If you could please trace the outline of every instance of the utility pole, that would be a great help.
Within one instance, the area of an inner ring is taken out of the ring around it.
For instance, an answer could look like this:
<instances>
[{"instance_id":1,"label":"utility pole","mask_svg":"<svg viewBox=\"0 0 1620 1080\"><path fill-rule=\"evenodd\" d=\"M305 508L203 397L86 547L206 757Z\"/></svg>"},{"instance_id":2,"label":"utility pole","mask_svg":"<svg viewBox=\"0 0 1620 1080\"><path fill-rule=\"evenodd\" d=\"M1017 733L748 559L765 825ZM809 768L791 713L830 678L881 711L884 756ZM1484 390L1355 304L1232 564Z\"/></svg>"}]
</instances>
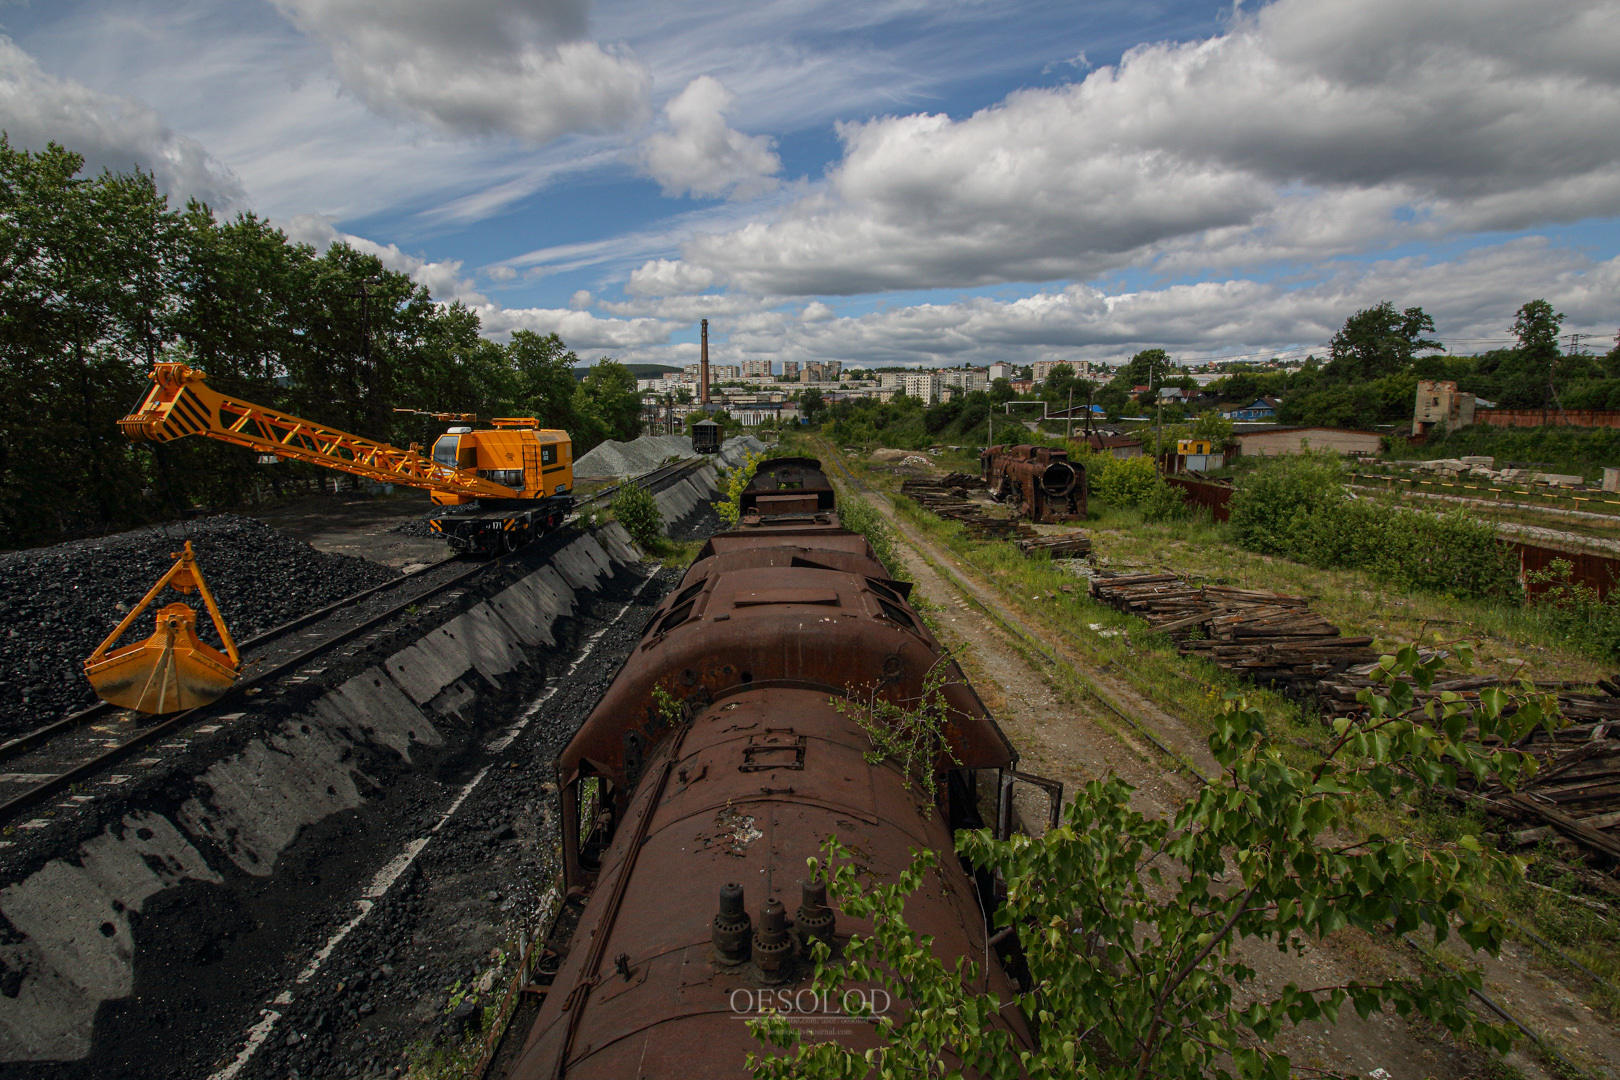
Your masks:
<instances>
[{"instance_id":1,"label":"utility pole","mask_svg":"<svg viewBox=\"0 0 1620 1080\"><path fill-rule=\"evenodd\" d=\"M1074 392L1073 386L1071 381L1068 397L1068 408L1066 411L1066 442L1072 441L1072 415Z\"/></svg>"},{"instance_id":2,"label":"utility pole","mask_svg":"<svg viewBox=\"0 0 1620 1080\"><path fill-rule=\"evenodd\" d=\"M1162 422L1162 395L1157 402L1157 417L1156 450L1156 468L1161 474L1164 470L1163 459Z\"/></svg>"}]
</instances>

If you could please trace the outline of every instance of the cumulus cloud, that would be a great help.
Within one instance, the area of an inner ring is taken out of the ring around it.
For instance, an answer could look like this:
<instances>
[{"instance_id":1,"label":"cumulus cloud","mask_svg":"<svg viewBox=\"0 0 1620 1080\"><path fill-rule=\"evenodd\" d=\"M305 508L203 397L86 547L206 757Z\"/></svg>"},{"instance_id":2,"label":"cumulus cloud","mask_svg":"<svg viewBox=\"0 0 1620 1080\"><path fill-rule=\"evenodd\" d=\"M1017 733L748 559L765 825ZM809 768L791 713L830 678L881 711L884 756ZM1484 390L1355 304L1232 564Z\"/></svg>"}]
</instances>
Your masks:
<instances>
[{"instance_id":1,"label":"cumulus cloud","mask_svg":"<svg viewBox=\"0 0 1620 1080\"><path fill-rule=\"evenodd\" d=\"M536 308L505 308L492 303L472 306L480 316L485 336L503 340L517 330L530 330L542 334L557 333L571 349L581 352L603 350L622 351L626 349L667 343L672 333L685 326L653 318L602 318L583 310Z\"/></svg>"},{"instance_id":2,"label":"cumulus cloud","mask_svg":"<svg viewBox=\"0 0 1620 1080\"><path fill-rule=\"evenodd\" d=\"M230 211L242 206L246 195L237 176L196 141L174 132L145 103L96 91L73 80L55 77L42 70L35 59L7 38L0 35L0 125L14 147L40 151L52 140L85 157L87 173L141 169L152 173L160 189L177 198L197 197L217 210Z\"/></svg>"},{"instance_id":3,"label":"cumulus cloud","mask_svg":"<svg viewBox=\"0 0 1620 1080\"><path fill-rule=\"evenodd\" d=\"M725 118L736 98L719 80L706 74L694 79L664 107L669 129L651 134L640 146L640 162L647 173L660 183L666 195L725 196L738 201L770 192L778 186L774 176L782 167L769 136L748 136L729 127Z\"/></svg>"},{"instance_id":4,"label":"cumulus cloud","mask_svg":"<svg viewBox=\"0 0 1620 1080\"><path fill-rule=\"evenodd\" d=\"M1620 257L1600 262L1537 237L1474 249L1451 261L1411 257L1371 263L1330 263L1308 283L1243 277L1121 292L1078 283L1013 299L967 297L951 302L896 306L840 317L825 303L743 311L710 328L725 336L725 356L801 360L833 359L871 365L937 365L1049 359L1119 360L1146 346L1162 346L1183 359L1219 353L1259 356L1312 349L1321 355L1332 335L1353 312L1385 300L1422 306L1438 321L1440 338L1459 354L1510 342L1513 313L1527 300L1543 296L1570 317L1564 328L1606 340L1613 334L1620 283ZM632 347L620 359L675 363L684 345ZM679 297L653 302L673 314ZM684 299L701 302L720 298L710 295Z\"/></svg>"},{"instance_id":5,"label":"cumulus cloud","mask_svg":"<svg viewBox=\"0 0 1620 1080\"><path fill-rule=\"evenodd\" d=\"M345 86L378 112L419 120L452 135L503 133L541 144L571 132L618 130L644 120L650 79L644 66L633 57L587 40L589 0L465 0L451 5L438 0L272 0L302 32L326 44Z\"/></svg>"},{"instance_id":6,"label":"cumulus cloud","mask_svg":"<svg viewBox=\"0 0 1620 1080\"><path fill-rule=\"evenodd\" d=\"M682 260L661 259L648 261L632 272L624 290L632 296L662 296L698 292L708 288L720 279L720 275L711 269Z\"/></svg>"},{"instance_id":7,"label":"cumulus cloud","mask_svg":"<svg viewBox=\"0 0 1620 1080\"><path fill-rule=\"evenodd\" d=\"M474 281L462 275L463 262L459 260L430 261L405 252L395 244L382 245L370 239L340 231L332 218L314 214L299 214L286 222L278 223L291 242L309 244L322 252L335 243L344 243L358 251L378 257L386 269L408 275L413 282L426 288L435 300L445 302L459 301L471 307L489 305L488 297L476 290Z\"/></svg>"},{"instance_id":8,"label":"cumulus cloud","mask_svg":"<svg viewBox=\"0 0 1620 1080\"><path fill-rule=\"evenodd\" d=\"M650 263L630 279L638 296L722 283L761 294L816 295L1093 276L1163 258L1187 262L1319 257L1401 240L1482 230L1513 229L1620 213L1620 55L1605 45L1620 38L1620 8L1603 0L1550 0L1531 9L1514 0L1353 0L1326 6L1306 0L1278 0L1208 40L1142 46L1069 86L1023 91L966 118L920 114L842 125L844 156L821 189L769 221L697 237L682 247L682 260Z\"/></svg>"}]
</instances>

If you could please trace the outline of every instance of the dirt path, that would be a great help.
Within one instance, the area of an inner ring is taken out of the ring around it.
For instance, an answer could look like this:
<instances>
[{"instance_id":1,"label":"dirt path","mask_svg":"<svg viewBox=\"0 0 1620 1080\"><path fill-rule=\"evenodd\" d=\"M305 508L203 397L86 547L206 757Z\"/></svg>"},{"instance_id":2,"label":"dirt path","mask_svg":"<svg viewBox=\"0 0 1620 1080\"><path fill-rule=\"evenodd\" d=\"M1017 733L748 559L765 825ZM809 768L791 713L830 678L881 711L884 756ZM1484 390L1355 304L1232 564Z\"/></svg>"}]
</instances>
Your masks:
<instances>
[{"instance_id":1,"label":"dirt path","mask_svg":"<svg viewBox=\"0 0 1620 1080\"><path fill-rule=\"evenodd\" d=\"M1132 804L1144 814L1163 815L1196 789L1197 779L1173 762L1170 752L1208 777L1217 769L1200 736L1124 683L1064 648L1060 638L1029 625L1008 610L989 584L943 549L907 527L884 497L870 492L872 501L906 543L898 548L920 596L939 608L934 617L945 643L955 651L976 688L1023 757L1019 769L1063 781L1066 800L1079 784L1113 771L1137 788ZM1479 1052L1455 1046L1435 1031L1385 1014L1363 1021L1346 1008L1337 1027L1310 1025L1287 1032L1277 1043L1294 1057L1295 1064L1396 1080L1478 1076L1487 1063ZM1303 987L1334 985L1353 979L1370 980L1416 971L1411 958L1358 931L1347 931L1301 955L1289 956L1257 943L1238 949L1243 959L1260 973L1253 993L1267 997L1290 982ZM1019 815L1034 832L1045 826L1045 797L1033 789L1019 788ZM1530 1078L1548 1075L1523 1053L1514 1052L1508 1060Z\"/></svg>"}]
</instances>

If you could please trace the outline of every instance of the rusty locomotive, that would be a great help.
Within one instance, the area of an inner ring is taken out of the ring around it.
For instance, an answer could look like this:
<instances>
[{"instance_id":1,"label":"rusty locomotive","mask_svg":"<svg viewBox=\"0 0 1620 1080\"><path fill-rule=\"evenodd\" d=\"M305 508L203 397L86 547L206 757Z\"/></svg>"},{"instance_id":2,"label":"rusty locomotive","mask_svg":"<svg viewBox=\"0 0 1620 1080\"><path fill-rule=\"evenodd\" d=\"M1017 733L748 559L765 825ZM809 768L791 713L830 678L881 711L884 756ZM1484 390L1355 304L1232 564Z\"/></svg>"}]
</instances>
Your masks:
<instances>
[{"instance_id":1,"label":"rusty locomotive","mask_svg":"<svg viewBox=\"0 0 1620 1080\"><path fill-rule=\"evenodd\" d=\"M981 451L982 478L996 501L1013 503L1020 514L1037 523L1052 523L1082 519L1086 516L1088 487L1085 465L1070 459L1066 450L1022 444L990 446Z\"/></svg>"},{"instance_id":2,"label":"rusty locomotive","mask_svg":"<svg viewBox=\"0 0 1620 1080\"><path fill-rule=\"evenodd\" d=\"M840 527L833 490L815 458L765 461L743 496L740 527L712 537L646 627L640 644L557 762L565 882L577 920L568 943L550 942L555 974L533 1021L503 1074L521 1080L743 1077L747 1053L761 1050L742 1021L784 1004L814 1026L816 1038L873 1046L873 1029L809 992L809 942L820 937L836 949L867 926L830 909L824 884L809 879L806 862L833 833L881 877L898 875L917 848L951 852L954 829L980 827L989 816L1003 836L1012 827L1013 799L1018 754L909 602L909 584L892 580L863 536ZM933 803L891 763L868 764L869 738L834 700L876 692L898 703L918 699L933 665L946 664L947 743ZM943 956L989 957L989 983L1008 1001L1020 967L1015 937L998 942L988 930L996 883L945 857L937 885L911 897L906 915ZM1030 1033L1014 1009L995 1020L1027 1047ZM873 1008L905 1008L871 991Z\"/></svg>"}]
</instances>

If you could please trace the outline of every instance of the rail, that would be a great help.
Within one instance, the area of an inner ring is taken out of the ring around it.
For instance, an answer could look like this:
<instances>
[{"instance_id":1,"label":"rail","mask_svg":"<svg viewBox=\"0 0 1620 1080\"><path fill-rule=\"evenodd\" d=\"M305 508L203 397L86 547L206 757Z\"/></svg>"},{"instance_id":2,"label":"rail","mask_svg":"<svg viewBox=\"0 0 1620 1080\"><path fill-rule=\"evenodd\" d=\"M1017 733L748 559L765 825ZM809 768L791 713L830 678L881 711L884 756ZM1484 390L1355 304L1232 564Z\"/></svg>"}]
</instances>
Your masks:
<instances>
[{"instance_id":1,"label":"rail","mask_svg":"<svg viewBox=\"0 0 1620 1080\"><path fill-rule=\"evenodd\" d=\"M132 735L129 739L30 787L0 804L0 822L107 768L141 748L212 713L250 689L273 682L316 657L392 619L410 608L480 573L502 565L521 554L522 550L491 560L477 560L465 570L412 595L375 616L310 645L289 658L234 685L225 695L205 706L172 714ZM119 707L103 702L0 744L0 765L47 744L88 722L122 711ZM381 583L282 624L239 643L242 651L282 638L382 591L418 580L415 574ZM686 459L629 479L586 500L580 506L595 502L628 484L647 487L700 463L702 459Z\"/></svg>"},{"instance_id":2,"label":"rail","mask_svg":"<svg viewBox=\"0 0 1620 1080\"><path fill-rule=\"evenodd\" d=\"M1004 614L981 602L975 591L919 548L918 552L932 567L976 605L1048 664L1058 668L1062 663L1045 646L1035 634L1027 630L1016 618ZM1098 701L1148 740L1182 769L1191 773L1200 786L1206 786L1212 782L1194 766L1157 738L1154 733L1121 710L1091 680L1080 677ZM1575 1075L1585 1075L1551 1044L1540 1037L1517 1017L1481 990L1470 988L1470 994L1492 1012L1512 1024L1546 1053ZM1594 973L1555 946L1529 931L1515 920L1507 919L1513 926L1565 963L1596 978ZM854 475L823 440L828 456L854 487L869 495L880 495ZM1408 935L1402 934L1403 943L1427 956L1429 951ZM1599 978L1598 982L1607 989L1608 984Z\"/></svg>"}]
</instances>

